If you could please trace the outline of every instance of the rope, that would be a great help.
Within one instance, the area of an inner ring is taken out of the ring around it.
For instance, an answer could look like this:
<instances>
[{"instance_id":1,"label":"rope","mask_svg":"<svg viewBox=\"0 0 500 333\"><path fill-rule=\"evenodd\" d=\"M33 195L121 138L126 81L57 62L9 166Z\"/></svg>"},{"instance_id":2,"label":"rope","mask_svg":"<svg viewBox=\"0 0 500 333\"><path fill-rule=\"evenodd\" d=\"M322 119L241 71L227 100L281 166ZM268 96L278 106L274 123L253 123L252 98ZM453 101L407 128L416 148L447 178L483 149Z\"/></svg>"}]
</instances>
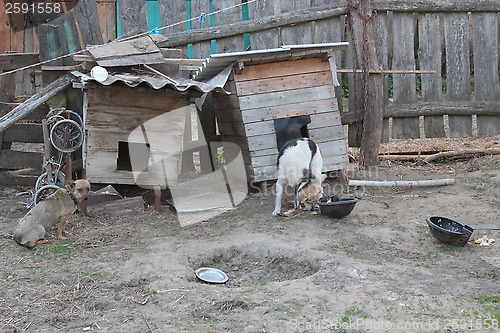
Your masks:
<instances>
[{"instance_id":1,"label":"rope","mask_svg":"<svg viewBox=\"0 0 500 333\"><path fill-rule=\"evenodd\" d=\"M121 39L114 40L120 42L148 35L152 32L158 32L182 24L192 21L204 19L208 16L214 15L231 9L252 3L259 0L250 0L225 8L219 10L208 14L203 12L199 16L188 19L181 21L159 28L155 28L149 31L144 32ZM83 53L87 51L87 48L74 52L53 58L40 62L15 69L6 72L0 73L0 77L6 75L12 74L21 71L31 68L39 66L53 61L62 59L71 56Z\"/></svg>"}]
</instances>

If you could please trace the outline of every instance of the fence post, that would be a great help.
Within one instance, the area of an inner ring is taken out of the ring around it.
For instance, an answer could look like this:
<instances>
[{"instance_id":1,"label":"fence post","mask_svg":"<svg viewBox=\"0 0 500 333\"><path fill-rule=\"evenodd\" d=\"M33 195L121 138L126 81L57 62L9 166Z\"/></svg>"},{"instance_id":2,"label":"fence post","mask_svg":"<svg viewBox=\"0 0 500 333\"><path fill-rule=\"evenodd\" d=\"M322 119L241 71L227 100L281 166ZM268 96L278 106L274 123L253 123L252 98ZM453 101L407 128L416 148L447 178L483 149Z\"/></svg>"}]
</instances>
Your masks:
<instances>
[{"instance_id":1,"label":"fence post","mask_svg":"<svg viewBox=\"0 0 500 333\"><path fill-rule=\"evenodd\" d=\"M349 20L353 43L353 49L358 62L361 66L362 72L362 104L361 109L363 113L363 126L359 165L360 169L365 169L378 164L378 156L382 135L384 108L383 74L368 74L368 70L372 69L381 70L378 59L375 45L372 22L374 15L372 7L371 0L349 0L348 4L349 8Z\"/></svg>"}]
</instances>

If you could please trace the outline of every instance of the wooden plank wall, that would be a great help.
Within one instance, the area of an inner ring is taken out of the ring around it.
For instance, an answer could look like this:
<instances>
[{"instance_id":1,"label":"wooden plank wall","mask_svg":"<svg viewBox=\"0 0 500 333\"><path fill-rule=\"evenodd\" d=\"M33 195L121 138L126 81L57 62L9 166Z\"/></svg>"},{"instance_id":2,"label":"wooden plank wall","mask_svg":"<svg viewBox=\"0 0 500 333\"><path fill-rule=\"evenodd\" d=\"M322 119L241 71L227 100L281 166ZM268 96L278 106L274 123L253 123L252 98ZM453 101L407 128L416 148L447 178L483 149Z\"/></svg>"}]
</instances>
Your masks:
<instances>
[{"instance_id":1,"label":"wooden plank wall","mask_svg":"<svg viewBox=\"0 0 500 333\"><path fill-rule=\"evenodd\" d=\"M347 164L343 136L343 131L338 111L337 101L334 97L334 89L329 63L326 59L316 58L305 58L297 60L250 65L246 65L240 74L235 74L230 86L231 91L235 91L237 96L228 96L230 102L224 104L234 106L230 109L221 110L217 115L221 125L220 133L229 134L230 141L242 145L243 154L245 163L252 172L253 180L261 181L273 178L276 166L277 142L274 126L274 118L289 117L306 113L311 116L311 123L307 126L310 137L318 143L323 154L325 169L330 170L336 170L345 168ZM227 136L223 135L221 139L226 140Z\"/></svg>"},{"instance_id":2,"label":"wooden plank wall","mask_svg":"<svg viewBox=\"0 0 500 333\"><path fill-rule=\"evenodd\" d=\"M129 184L135 184L135 180L132 172L128 171L117 170L118 146L118 141L127 142L132 131L139 126L144 125L148 141L151 145L152 160L160 160L164 158L170 169L176 172L179 168L182 136L184 130L185 114L183 113L168 124L156 119L159 128L154 128L156 123L147 121L164 114L168 111L182 108L189 104L189 97L180 95L175 93L169 94L159 90L122 87L111 87L99 86L99 89L86 89L88 103L85 112L87 138L86 165L87 175L92 178L94 182ZM140 138L136 142L144 142L144 136L141 132ZM176 154L167 154L170 149L176 150Z\"/></svg>"}]
</instances>

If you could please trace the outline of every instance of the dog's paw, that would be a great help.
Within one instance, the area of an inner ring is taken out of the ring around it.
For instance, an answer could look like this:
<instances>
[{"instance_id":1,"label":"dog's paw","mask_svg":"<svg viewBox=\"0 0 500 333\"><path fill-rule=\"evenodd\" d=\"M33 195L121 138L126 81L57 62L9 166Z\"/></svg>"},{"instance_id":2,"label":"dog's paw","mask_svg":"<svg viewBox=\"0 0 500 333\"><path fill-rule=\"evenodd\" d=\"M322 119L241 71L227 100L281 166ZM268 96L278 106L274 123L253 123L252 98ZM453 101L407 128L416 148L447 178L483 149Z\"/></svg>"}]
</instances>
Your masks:
<instances>
[{"instance_id":1,"label":"dog's paw","mask_svg":"<svg viewBox=\"0 0 500 333\"><path fill-rule=\"evenodd\" d=\"M56 238L59 240L63 240L67 239L67 238L61 235L57 235Z\"/></svg>"},{"instance_id":2,"label":"dog's paw","mask_svg":"<svg viewBox=\"0 0 500 333\"><path fill-rule=\"evenodd\" d=\"M281 212L279 211L273 211L272 215L275 217L281 216Z\"/></svg>"}]
</instances>

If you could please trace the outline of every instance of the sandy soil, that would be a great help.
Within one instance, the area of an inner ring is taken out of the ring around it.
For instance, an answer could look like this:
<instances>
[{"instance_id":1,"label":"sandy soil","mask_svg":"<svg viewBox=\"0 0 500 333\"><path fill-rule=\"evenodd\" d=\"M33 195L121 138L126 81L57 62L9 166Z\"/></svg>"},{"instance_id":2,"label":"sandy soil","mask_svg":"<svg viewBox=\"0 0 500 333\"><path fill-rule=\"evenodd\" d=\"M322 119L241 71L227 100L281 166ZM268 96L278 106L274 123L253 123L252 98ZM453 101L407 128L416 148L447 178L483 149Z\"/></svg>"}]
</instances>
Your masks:
<instances>
[{"instance_id":1,"label":"sandy soil","mask_svg":"<svg viewBox=\"0 0 500 333\"><path fill-rule=\"evenodd\" d=\"M0 194L0 303L0 332L356 332L494 332L500 318L499 270L500 266L500 231L475 231L472 240L486 235L498 240L493 246L483 247L470 243L461 248L440 244L429 233L424 217L436 214L450 217L466 223L498 223L500 214L500 159L491 157L420 166L409 162L397 163L371 170L370 179L405 180L453 178L457 181L452 186L412 188L352 188L350 195L360 199L351 215L339 220L303 212L292 218L272 218L273 194L252 194L235 210L203 223L183 229L179 226L173 208L165 207L163 213L156 213L149 207L133 216L123 217L73 215L68 224L69 238L58 242L51 233L47 243L30 250L19 246L8 236L25 211L14 194L23 189L1 189ZM193 271L200 266L212 266L225 270L230 279L226 285L208 285L197 280Z\"/></svg>"}]
</instances>

